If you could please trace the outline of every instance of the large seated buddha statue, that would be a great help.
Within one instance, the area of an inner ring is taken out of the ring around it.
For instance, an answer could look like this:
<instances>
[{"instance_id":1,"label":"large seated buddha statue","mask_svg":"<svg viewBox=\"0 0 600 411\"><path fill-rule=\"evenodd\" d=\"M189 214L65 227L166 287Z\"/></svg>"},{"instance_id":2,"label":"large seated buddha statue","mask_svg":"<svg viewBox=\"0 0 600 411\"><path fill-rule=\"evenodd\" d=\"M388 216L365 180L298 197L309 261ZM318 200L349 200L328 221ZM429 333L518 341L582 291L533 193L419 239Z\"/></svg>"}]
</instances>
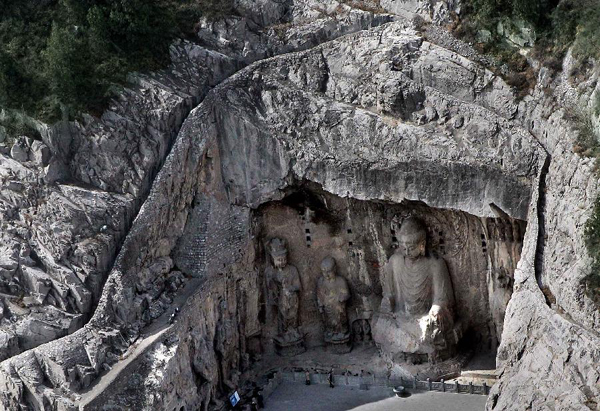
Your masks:
<instances>
[{"instance_id":1,"label":"large seated buddha statue","mask_svg":"<svg viewBox=\"0 0 600 411\"><path fill-rule=\"evenodd\" d=\"M382 278L383 297L373 330L373 338L382 351L396 361L406 361L414 363L433 362L446 359L453 355L460 332L455 325L454 307L455 303L453 288L446 263L443 258L428 253L426 246L426 228L420 220L410 217L403 222L399 234L399 247L389 259L384 268L384 278Z\"/></svg>"}]
</instances>

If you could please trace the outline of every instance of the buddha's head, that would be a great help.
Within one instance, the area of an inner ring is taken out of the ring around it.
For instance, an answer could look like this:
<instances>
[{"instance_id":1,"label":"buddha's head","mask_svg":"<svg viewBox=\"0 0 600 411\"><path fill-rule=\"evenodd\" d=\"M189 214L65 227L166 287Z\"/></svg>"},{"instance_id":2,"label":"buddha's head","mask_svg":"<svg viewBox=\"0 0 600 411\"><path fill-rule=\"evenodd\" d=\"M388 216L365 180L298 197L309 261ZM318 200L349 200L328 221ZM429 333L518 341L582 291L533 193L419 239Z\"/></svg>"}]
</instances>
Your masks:
<instances>
[{"instance_id":1,"label":"buddha's head","mask_svg":"<svg viewBox=\"0 0 600 411\"><path fill-rule=\"evenodd\" d=\"M330 281L334 279L336 274L336 265L335 261L331 256L327 256L322 260L320 268L325 279L330 280Z\"/></svg>"},{"instance_id":2,"label":"buddha's head","mask_svg":"<svg viewBox=\"0 0 600 411\"><path fill-rule=\"evenodd\" d=\"M273 264L275 268L280 268L278 269L284 268L287 264L287 249L285 241L279 238L273 238L269 243L269 252L273 260Z\"/></svg>"},{"instance_id":3,"label":"buddha's head","mask_svg":"<svg viewBox=\"0 0 600 411\"><path fill-rule=\"evenodd\" d=\"M426 249L426 229L423 223L418 218L410 217L404 221L400 229L399 236L399 245L401 250L407 258L413 259L417 259L425 255Z\"/></svg>"}]
</instances>

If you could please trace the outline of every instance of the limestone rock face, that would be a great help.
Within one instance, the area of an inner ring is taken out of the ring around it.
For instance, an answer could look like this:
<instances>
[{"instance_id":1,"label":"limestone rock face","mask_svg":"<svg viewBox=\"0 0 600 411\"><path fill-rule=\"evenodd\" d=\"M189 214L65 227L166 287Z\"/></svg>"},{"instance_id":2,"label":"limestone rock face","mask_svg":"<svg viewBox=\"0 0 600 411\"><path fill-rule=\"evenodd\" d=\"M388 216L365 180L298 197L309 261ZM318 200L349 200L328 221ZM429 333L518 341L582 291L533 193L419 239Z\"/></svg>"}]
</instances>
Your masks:
<instances>
[{"instance_id":1,"label":"limestone rock face","mask_svg":"<svg viewBox=\"0 0 600 411\"><path fill-rule=\"evenodd\" d=\"M546 156L539 144L502 114L511 91L500 84L482 67L472 81L496 81L496 86L471 95L440 74L435 82L425 75L411 76L425 60L448 55L464 65L457 64L452 75L471 73L471 63L423 40L405 23L395 23L372 31L355 34L324 46L255 65L229 79L208 96L187 121L122 250L115 269L105 288L96 314L88 326L62 340L69 349L55 358L55 354L43 356L61 370L54 379L70 381L76 392L89 383L87 373L78 371L70 380L71 370L99 363L77 353L75 346L93 327L117 327L135 339L148 321L159 320L172 300L156 277L171 269L168 255L190 276L211 278L228 267L239 266L231 275L258 281L257 273L239 262L252 257L246 236L249 209L283 196L286 186L308 179L332 194L364 200L383 200L400 203L406 199L422 201L436 207L457 209L483 217L495 215L497 209L517 220L527 216L531 187ZM197 371L201 397L185 395L178 404L209 406L225 386L249 370L244 362L257 353L248 346L240 351L240 359L229 354L239 349L224 343L239 334L250 338L261 329L249 318L239 322L240 308L198 330L198 338L187 339L174 327L162 347L151 335L141 334L153 359L136 359L143 381L153 381L152 389L142 387L133 380L121 389L115 385L95 396L81 395L79 403L91 408L100 403L126 404L119 398L159 408L175 404L176 398L156 388L183 380L180 376L192 369ZM208 373L198 361L205 339L223 341L203 355L226 367L218 377ZM205 290L227 298L224 293L244 293L242 286L219 291L217 276ZM257 312L256 292L245 293L244 313ZM211 311L209 300L198 300L193 310ZM230 323L246 325L244 329L231 329ZM180 385L180 392L198 392ZM9 375L16 358L4 370ZM195 353L190 357L180 356L191 349ZM478 101L494 102L484 108ZM465 178L472 184L460 187ZM74 364L72 358L83 358Z\"/></svg>"},{"instance_id":2,"label":"limestone rock face","mask_svg":"<svg viewBox=\"0 0 600 411\"><path fill-rule=\"evenodd\" d=\"M10 154L13 159L20 162L24 162L28 161L29 153L29 148L25 138L21 137L14 143L11 149Z\"/></svg>"},{"instance_id":3,"label":"limestone rock face","mask_svg":"<svg viewBox=\"0 0 600 411\"><path fill-rule=\"evenodd\" d=\"M421 0L404 0L400 1L390 0L381 0L379 3L381 7L390 12L398 15L410 17L419 16L429 21L432 21L438 24L443 24L452 21L451 12L460 16L461 4L461 0L437 0L433 1Z\"/></svg>"},{"instance_id":4,"label":"limestone rock face","mask_svg":"<svg viewBox=\"0 0 600 411\"><path fill-rule=\"evenodd\" d=\"M600 396L600 374L597 367L600 357L600 338L597 332L600 316L597 306L584 295L581 279L589 273L590 262L583 240L584 228L598 193L598 183L592 160L574 155L572 148L577 135L572 124L565 116L565 107L591 104L591 95L597 91L588 79L575 90L566 78L560 77L545 85L557 90L551 97L545 96L540 88L534 91L533 98L527 98L519 107L521 121L529 125L531 133L543 143L551 158L540 177L539 191L533 196L538 207L531 209L527 224L537 226L537 230L528 231L528 235L539 237L526 241L522 260L515 275L515 291L508 305L505 329L497 360L502 372L501 382L493 388L487 408L491 410L513 410L517 403L519 408L546 409L597 409ZM568 56L564 63L567 70L573 62ZM545 72L540 72L540 79L546 81ZM558 104L560 109L552 109L552 104ZM597 67L593 76L597 76Z\"/></svg>"},{"instance_id":5,"label":"limestone rock face","mask_svg":"<svg viewBox=\"0 0 600 411\"><path fill-rule=\"evenodd\" d=\"M51 156L51 152L48 146L46 146L43 142L39 141L34 141L31 146L30 156L30 160L40 166L45 167L49 163Z\"/></svg>"},{"instance_id":6,"label":"limestone rock face","mask_svg":"<svg viewBox=\"0 0 600 411\"><path fill-rule=\"evenodd\" d=\"M58 338L81 327L90 316L92 307L98 301L107 272L112 265L118 249L142 200L149 190L150 182L168 150L181 122L198 97L207 90L203 65L214 63L216 76L231 72L232 66L225 57L214 54L210 61L210 52L188 43L181 43L172 47L173 60L181 64L139 80L137 84L126 90L121 100L113 102L111 109L100 118L88 118L82 123L60 124L40 129L44 141L36 141L23 137L17 139L9 155L2 154L0 160L0 212L3 229L1 234L3 273L0 283L1 299L7 301L3 326L9 334L18 336L16 349L12 340L3 339L2 358ZM201 64L193 64L194 59L202 59Z\"/></svg>"},{"instance_id":7,"label":"limestone rock face","mask_svg":"<svg viewBox=\"0 0 600 411\"><path fill-rule=\"evenodd\" d=\"M359 34L310 53L299 54L275 61L253 76L239 76L226 83L223 99L215 102L223 115L223 177L233 201L255 206L270 199L266 194L283 187L279 181L289 174L319 183L329 192L343 196L349 192L358 199L378 199L399 202L403 199L420 200L432 206L458 209L482 216L493 216L492 203L515 218L526 219L531 187L527 182L541 165L545 156L540 146L527 133L493 110L503 111L505 106L485 108L472 103L488 99L500 105L509 89L501 88L468 96L452 82L458 73L472 73L468 63L464 66L456 65L451 76L438 78L434 84L426 77L411 78L415 71L422 70L421 62L447 55L447 51L422 41L409 33L402 33L401 25L389 25L371 32ZM402 49L413 49L413 66L405 70L412 76L394 69L391 58ZM493 83L492 75L482 69L479 74ZM239 118L252 118L251 124L239 125ZM253 144L239 145L240 136L251 140ZM386 46L375 47L380 37L387 39ZM481 192L483 196L469 196L468 191ZM368 48L369 55L360 54ZM460 122L450 121L460 117Z\"/></svg>"},{"instance_id":8,"label":"limestone rock face","mask_svg":"<svg viewBox=\"0 0 600 411\"><path fill-rule=\"evenodd\" d=\"M406 17L416 15L439 22L460 11L460 2L383 1L358 8L347 2L324 5L310 0L249 2L235 1L240 15L215 22L200 22L198 37L201 45L184 42L173 45L173 65L163 72L140 76L101 117L42 129L43 143L20 138L9 153L0 150L0 211L2 226L0 249L0 359L0 399L3 409L153 409L213 409L232 386L252 377L252 366L264 352L260 338L270 332L261 312L260 246L252 214L267 203L283 199L299 184L312 184L335 198L386 204L415 204L466 215L462 228L494 219L502 220L488 230L506 236L505 220L526 229L521 260L513 278L493 269L469 280L490 287L481 307L490 311L484 320L500 342L497 361L503 373L488 402L488 409L594 409L599 402L600 314L583 292L580 281L590 267L581 235L598 190L592 162L570 152L576 134L563 109L578 104L577 93L563 77L547 81L540 72L540 86L520 102L503 80L480 64L486 60L433 26L424 37ZM497 247L494 258L513 262L522 251ZM390 238L373 246L377 261L385 261ZM361 303L378 294L375 276ZM366 268L350 262L363 282L369 281ZM582 102L590 97L591 83L582 85ZM550 82L556 92L547 96L541 86ZM473 318L475 310L464 301L458 303ZM372 236L384 231L365 224Z\"/></svg>"},{"instance_id":9,"label":"limestone rock face","mask_svg":"<svg viewBox=\"0 0 600 411\"><path fill-rule=\"evenodd\" d=\"M373 7L377 12L369 11L368 1L355 2L361 7L354 7L346 2L332 1L325 3L313 0L267 0L253 1L241 0L235 2L239 15L228 17L222 20L212 21L205 19L201 21L198 36L201 43L238 61L243 65L279 54L295 51L305 50L343 35L392 21L395 17L381 8Z\"/></svg>"},{"instance_id":10,"label":"limestone rock face","mask_svg":"<svg viewBox=\"0 0 600 411\"><path fill-rule=\"evenodd\" d=\"M288 15L290 4L264 0L259 13L248 2L239 2L239 19L261 38L247 43L250 48L263 44L258 52L249 53L241 49L207 42L202 46L183 41L171 46L171 67L162 71L132 78L132 82L98 119L88 116L81 121L39 127L43 142L20 136L9 152L0 153L0 177L3 182L0 198L3 228L0 238L8 256L24 247L31 251L31 266L45 275L36 276L51 285L44 285L43 293L29 275L24 284L18 259L11 259L17 266L0 286L9 300L22 298L27 306L7 310L6 317L12 320L6 327L23 330L30 337L27 327L17 324L22 320L33 327L36 322L24 318L38 315L32 308L35 304L43 311L45 306L58 307L63 311L64 321L57 318L49 331L31 341L24 336L21 350L59 337L76 328L69 320L71 314L77 314L79 327L90 317L93 304L99 299L103 283L129 227L150 189L153 179L161 166L185 117L211 88L240 68L257 59L301 48L307 48L344 34L389 21L392 16L382 16L346 7L344 13L353 16L351 26L337 20L338 16L319 14L311 17L319 27L327 26L317 36L313 36L311 21L305 20L300 25L310 27L295 34L298 43L290 44L282 40L272 43L266 28L277 24L288 23L302 15L306 5L302 2L295 4L291 19ZM218 39L230 38L223 44L231 44L240 37L229 23L218 30ZM200 29L199 38L204 38Z\"/></svg>"},{"instance_id":11,"label":"limestone rock face","mask_svg":"<svg viewBox=\"0 0 600 411\"><path fill-rule=\"evenodd\" d=\"M20 138L11 151L3 145L0 159L2 234L0 298L4 302L3 321L8 337L3 339L0 354L2 359L75 331L89 318L91 309L98 300L108 271L131 223L149 190L153 179L165 158L184 118L212 87L244 65L256 59L300 48L306 48L339 36L390 20L390 16L380 18L370 13L345 7L346 13L352 12L354 24L348 26L337 21L338 16L321 15L312 17L322 29L318 36L313 36L310 28L296 35L297 43L289 47L280 41L250 58L242 53L223 54L220 48L213 49L186 42L175 43L171 49L172 65L167 70L133 78L133 82L100 118L87 117L77 123L60 123L50 127L40 125L43 142ZM181 286L181 275L169 274L166 284L152 283L147 297L135 299L142 309L148 309L145 319L158 316L171 304L170 297L161 298L165 289L173 291ZM256 21L254 27L267 40L263 26L289 22L286 5L265 1L262 9L265 13L256 14L248 4L239 3L240 15ZM82 378L89 382L90 372L64 371L73 378ZM235 40L235 32L228 29L221 34ZM170 246L162 242L159 248L163 250ZM159 275L149 268L150 275ZM304 8L300 1L297 11ZM128 317L120 311L121 318Z\"/></svg>"}]
</instances>

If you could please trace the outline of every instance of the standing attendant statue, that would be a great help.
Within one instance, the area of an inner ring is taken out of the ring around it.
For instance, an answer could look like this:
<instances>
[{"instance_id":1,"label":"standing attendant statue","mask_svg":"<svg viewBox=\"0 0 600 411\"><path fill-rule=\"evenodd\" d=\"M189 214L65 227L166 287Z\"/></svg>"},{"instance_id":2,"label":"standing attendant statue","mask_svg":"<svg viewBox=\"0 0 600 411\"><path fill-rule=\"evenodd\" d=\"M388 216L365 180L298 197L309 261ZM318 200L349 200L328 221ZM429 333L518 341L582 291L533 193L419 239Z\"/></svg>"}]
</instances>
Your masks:
<instances>
[{"instance_id":1,"label":"standing attendant statue","mask_svg":"<svg viewBox=\"0 0 600 411\"><path fill-rule=\"evenodd\" d=\"M384 269L385 276L383 280L384 292L377 322L374 328L373 338L383 351L388 353L395 359L403 358L415 363L426 361L433 362L448 358L453 355L460 332L455 327L454 308L455 302L452 284L446 263L443 258L428 253L426 247L427 234L424 224L418 219L412 217L404 220L399 233L399 248L389 259Z\"/></svg>"},{"instance_id":2,"label":"standing attendant statue","mask_svg":"<svg viewBox=\"0 0 600 411\"><path fill-rule=\"evenodd\" d=\"M324 325L324 340L328 348L338 353L343 353L351 351L350 335L346 305L350 297L350 292L348 286L347 281L336 273L336 262L332 257L328 256L321 261L321 269L322 275L319 279L317 285L317 301L320 314L321 313Z\"/></svg>"},{"instance_id":3,"label":"standing attendant statue","mask_svg":"<svg viewBox=\"0 0 600 411\"><path fill-rule=\"evenodd\" d=\"M273 238L268 245L268 251L272 259L272 265L267 268L266 273L269 289L269 295L271 304L275 306L277 311L277 317L278 333L274 340L277 348L280 355L289 356L298 354L305 351L303 343L303 336L300 331L299 326L299 296L301 289L300 277L297 269L295 266L288 264L288 253L285 241L279 238Z\"/></svg>"}]
</instances>

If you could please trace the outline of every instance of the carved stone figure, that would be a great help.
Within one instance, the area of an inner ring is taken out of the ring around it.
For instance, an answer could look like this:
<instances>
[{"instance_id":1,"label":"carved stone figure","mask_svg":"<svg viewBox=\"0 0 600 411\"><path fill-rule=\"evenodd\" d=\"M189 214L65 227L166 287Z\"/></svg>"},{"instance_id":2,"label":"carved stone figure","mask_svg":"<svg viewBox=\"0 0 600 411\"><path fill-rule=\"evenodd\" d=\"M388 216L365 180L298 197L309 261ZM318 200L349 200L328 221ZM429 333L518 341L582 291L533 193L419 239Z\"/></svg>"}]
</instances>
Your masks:
<instances>
[{"instance_id":1,"label":"carved stone figure","mask_svg":"<svg viewBox=\"0 0 600 411\"><path fill-rule=\"evenodd\" d=\"M267 268L266 273L269 289L269 297L272 305L276 306L277 312L278 334L275 340L278 351L281 355L295 355L304 351L303 340L303 336L299 329L299 296L301 289L300 277L297 269L295 266L288 264L287 249L285 241L279 238L274 238L269 242L268 251L272 258L273 265Z\"/></svg>"},{"instance_id":2,"label":"carved stone figure","mask_svg":"<svg viewBox=\"0 0 600 411\"><path fill-rule=\"evenodd\" d=\"M351 347L346 304L350 297L350 293L347 282L344 278L336 274L336 265L335 260L329 256L324 258L321 264L322 275L319 279L317 285L317 299L319 311L322 315L324 324L324 340L334 351L340 353L350 351Z\"/></svg>"},{"instance_id":3,"label":"carved stone figure","mask_svg":"<svg viewBox=\"0 0 600 411\"><path fill-rule=\"evenodd\" d=\"M420 220L410 217L403 223L399 233L399 248L390 258L384 268L385 277L383 283L384 293L377 322L374 328L373 338L381 348L395 359L403 358L416 363L426 359L432 362L447 358L454 354L454 350L459 334L454 325L454 293L446 263L443 259L426 252L426 228Z\"/></svg>"},{"instance_id":4,"label":"carved stone figure","mask_svg":"<svg viewBox=\"0 0 600 411\"><path fill-rule=\"evenodd\" d=\"M372 341L371 332L371 328L370 323L368 319L363 319L359 318L354 321L352 326L354 335L354 341L362 343L368 343Z\"/></svg>"}]
</instances>

